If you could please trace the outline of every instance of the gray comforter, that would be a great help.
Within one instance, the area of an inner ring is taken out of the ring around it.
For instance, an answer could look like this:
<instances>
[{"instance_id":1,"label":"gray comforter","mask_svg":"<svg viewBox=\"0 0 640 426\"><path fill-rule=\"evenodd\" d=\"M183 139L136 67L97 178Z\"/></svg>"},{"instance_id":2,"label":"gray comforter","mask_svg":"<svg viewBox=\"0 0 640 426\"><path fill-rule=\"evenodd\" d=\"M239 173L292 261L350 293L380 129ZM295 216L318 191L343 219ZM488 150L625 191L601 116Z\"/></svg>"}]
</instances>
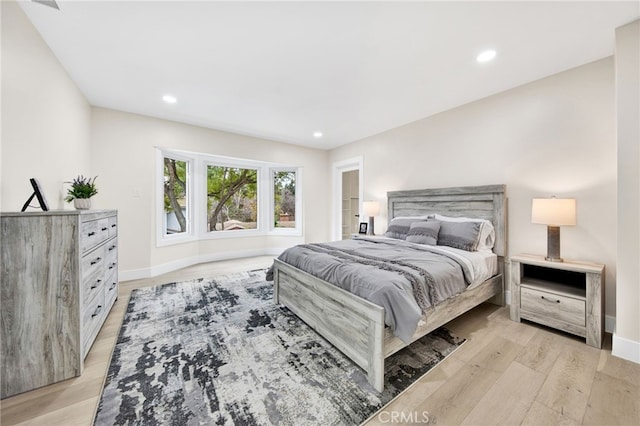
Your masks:
<instances>
[{"instance_id":1,"label":"gray comforter","mask_svg":"<svg viewBox=\"0 0 640 426\"><path fill-rule=\"evenodd\" d=\"M407 344L414 333L423 314L428 316L428 311L437 304L463 291L469 283L470 272L464 264L430 246L414 244L399 240L380 238L357 237L353 239L321 244L303 244L288 249L279 256L280 260L348 291L385 308L385 322L399 338ZM271 269L267 274L267 279L272 279Z\"/></svg>"}]
</instances>

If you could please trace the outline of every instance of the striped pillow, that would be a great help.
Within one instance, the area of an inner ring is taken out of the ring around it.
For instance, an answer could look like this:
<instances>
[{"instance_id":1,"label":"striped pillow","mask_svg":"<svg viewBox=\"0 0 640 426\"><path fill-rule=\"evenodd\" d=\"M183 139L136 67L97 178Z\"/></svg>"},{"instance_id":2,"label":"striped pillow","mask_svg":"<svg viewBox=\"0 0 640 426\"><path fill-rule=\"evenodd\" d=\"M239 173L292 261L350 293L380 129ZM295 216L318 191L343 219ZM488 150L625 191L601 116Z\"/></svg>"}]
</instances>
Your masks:
<instances>
[{"instance_id":1,"label":"striped pillow","mask_svg":"<svg viewBox=\"0 0 640 426\"><path fill-rule=\"evenodd\" d=\"M440 222L435 220L430 220L426 221L414 222L410 225L410 228L407 234L406 241L414 243L430 245L436 245L438 240L438 236L440 228Z\"/></svg>"},{"instance_id":2,"label":"striped pillow","mask_svg":"<svg viewBox=\"0 0 640 426\"><path fill-rule=\"evenodd\" d=\"M420 221L426 222L426 219L422 219L406 217L399 217L391 220L387 230L384 235L385 237L397 239L405 240L410 229L412 223Z\"/></svg>"}]
</instances>

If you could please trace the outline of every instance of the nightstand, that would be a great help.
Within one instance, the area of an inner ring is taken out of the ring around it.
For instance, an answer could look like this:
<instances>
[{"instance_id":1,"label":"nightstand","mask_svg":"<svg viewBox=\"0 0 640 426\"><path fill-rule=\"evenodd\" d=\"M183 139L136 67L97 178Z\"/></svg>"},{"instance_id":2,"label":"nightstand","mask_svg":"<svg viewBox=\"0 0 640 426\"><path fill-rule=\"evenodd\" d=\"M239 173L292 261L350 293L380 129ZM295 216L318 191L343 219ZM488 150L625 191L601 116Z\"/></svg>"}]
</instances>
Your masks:
<instances>
[{"instance_id":1,"label":"nightstand","mask_svg":"<svg viewBox=\"0 0 640 426\"><path fill-rule=\"evenodd\" d=\"M542 256L526 255L511 256L511 302L510 315L512 320L519 322L525 319L564 331L585 338L588 345L601 348L604 331L604 293L605 265L576 261L553 262L547 261Z\"/></svg>"}]
</instances>

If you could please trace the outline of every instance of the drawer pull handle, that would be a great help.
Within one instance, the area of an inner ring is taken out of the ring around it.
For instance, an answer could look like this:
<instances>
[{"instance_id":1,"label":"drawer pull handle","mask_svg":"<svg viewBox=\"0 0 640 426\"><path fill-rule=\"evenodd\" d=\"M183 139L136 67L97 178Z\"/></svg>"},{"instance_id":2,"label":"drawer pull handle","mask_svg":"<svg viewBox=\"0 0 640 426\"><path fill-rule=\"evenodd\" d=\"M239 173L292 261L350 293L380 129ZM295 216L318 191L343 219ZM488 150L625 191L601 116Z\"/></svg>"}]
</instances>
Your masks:
<instances>
[{"instance_id":1,"label":"drawer pull handle","mask_svg":"<svg viewBox=\"0 0 640 426\"><path fill-rule=\"evenodd\" d=\"M112 224L111 227L114 228L116 227L116 224Z\"/></svg>"},{"instance_id":2,"label":"drawer pull handle","mask_svg":"<svg viewBox=\"0 0 640 426\"><path fill-rule=\"evenodd\" d=\"M116 287L117 283L115 282L114 282L109 289L109 291L113 291Z\"/></svg>"},{"instance_id":3,"label":"drawer pull handle","mask_svg":"<svg viewBox=\"0 0 640 426\"><path fill-rule=\"evenodd\" d=\"M91 289L93 289L97 288L98 284L99 285L101 281L99 278L93 286L91 286Z\"/></svg>"},{"instance_id":4,"label":"drawer pull handle","mask_svg":"<svg viewBox=\"0 0 640 426\"><path fill-rule=\"evenodd\" d=\"M110 270L114 268L116 265L116 263L111 263L113 264L109 265L108 269Z\"/></svg>"},{"instance_id":5,"label":"drawer pull handle","mask_svg":"<svg viewBox=\"0 0 640 426\"><path fill-rule=\"evenodd\" d=\"M109 247L108 251L111 251L116 248L116 245L111 245L113 246Z\"/></svg>"},{"instance_id":6,"label":"drawer pull handle","mask_svg":"<svg viewBox=\"0 0 640 426\"><path fill-rule=\"evenodd\" d=\"M90 232L87 234L89 238L90 237L91 237L95 235L95 232Z\"/></svg>"},{"instance_id":7,"label":"drawer pull handle","mask_svg":"<svg viewBox=\"0 0 640 426\"><path fill-rule=\"evenodd\" d=\"M106 227L101 228L102 231L106 231L109 229Z\"/></svg>"},{"instance_id":8,"label":"drawer pull handle","mask_svg":"<svg viewBox=\"0 0 640 426\"><path fill-rule=\"evenodd\" d=\"M94 313L93 315L92 313L92 318L96 317L100 312L102 307L102 305L98 305Z\"/></svg>"},{"instance_id":9,"label":"drawer pull handle","mask_svg":"<svg viewBox=\"0 0 640 426\"><path fill-rule=\"evenodd\" d=\"M543 296L541 296L541 299L545 300L552 303L561 303L560 300L554 300L547 298L546 298Z\"/></svg>"},{"instance_id":10,"label":"drawer pull handle","mask_svg":"<svg viewBox=\"0 0 640 426\"><path fill-rule=\"evenodd\" d=\"M91 265L94 265L101 261L102 259L99 257L97 258L93 261L89 264Z\"/></svg>"}]
</instances>

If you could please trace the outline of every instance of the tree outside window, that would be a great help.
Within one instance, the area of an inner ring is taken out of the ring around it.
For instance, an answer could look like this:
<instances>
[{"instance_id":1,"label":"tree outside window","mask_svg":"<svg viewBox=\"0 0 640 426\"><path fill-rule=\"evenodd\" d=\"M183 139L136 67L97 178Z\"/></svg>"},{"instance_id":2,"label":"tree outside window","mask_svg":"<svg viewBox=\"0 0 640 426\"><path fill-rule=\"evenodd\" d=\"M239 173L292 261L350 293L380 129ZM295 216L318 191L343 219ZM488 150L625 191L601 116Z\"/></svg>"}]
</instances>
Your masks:
<instances>
[{"instance_id":1,"label":"tree outside window","mask_svg":"<svg viewBox=\"0 0 640 426\"><path fill-rule=\"evenodd\" d=\"M207 231L212 232L251 229L257 229L258 208L257 198L258 188L257 181L258 171L254 169L207 165Z\"/></svg>"},{"instance_id":2,"label":"tree outside window","mask_svg":"<svg viewBox=\"0 0 640 426\"><path fill-rule=\"evenodd\" d=\"M167 235L187 232L187 214L186 214L188 202L187 196L188 162L174 159L164 156L164 234Z\"/></svg>"},{"instance_id":3,"label":"tree outside window","mask_svg":"<svg viewBox=\"0 0 640 426\"><path fill-rule=\"evenodd\" d=\"M295 218L296 214L296 171L273 171L274 199L274 228L296 228Z\"/></svg>"}]
</instances>

